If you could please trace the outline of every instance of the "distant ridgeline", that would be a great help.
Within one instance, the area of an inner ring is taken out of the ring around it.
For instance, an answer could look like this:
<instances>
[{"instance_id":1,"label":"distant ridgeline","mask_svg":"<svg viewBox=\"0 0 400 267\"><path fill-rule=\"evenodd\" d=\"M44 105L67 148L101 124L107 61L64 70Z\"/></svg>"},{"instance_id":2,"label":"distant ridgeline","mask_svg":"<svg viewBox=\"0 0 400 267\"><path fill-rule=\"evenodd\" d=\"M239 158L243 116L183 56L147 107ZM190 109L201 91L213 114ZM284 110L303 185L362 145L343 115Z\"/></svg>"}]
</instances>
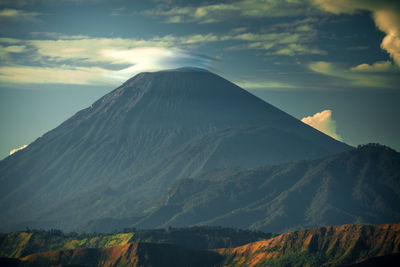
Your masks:
<instances>
[{"instance_id":1,"label":"distant ridgeline","mask_svg":"<svg viewBox=\"0 0 400 267\"><path fill-rule=\"evenodd\" d=\"M322 227L297 231L275 236L257 231L241 230L217 227L195 227L179 229L175 228L156 230L137 231L111 234L64 234L59 230L47 231L35 231L16 232L0 235L0 266L142 266L163 267L232 266L337 266L375 266L370 264L383 263L378 266L397 266L400 254L400 223L381 225L347 225ZM221 243L239 247L223 248L204 250L208 248L218 247ZM199 246L200 250L193 247L193 243Z\"/></svg>"},{"instance_id":2,"label":"distant ridgeline","mask_svg":"<svg viewBox=\"0 0 400 267\"><path fill-rule=\"evenodd\" d=\"M390 148L376 144L368 144L357 148L325 157L320 159L246 169L228 168L212 171L198 177L178 180L170 187L158 208L144 218L133 224L140 228L194 225L198 224L213 225L220 225L243 228L257 229L279 233L324 225L337 225L349 223L358 223L375 224L400 222L400 154Z\"/></svg>"}]
</instances>

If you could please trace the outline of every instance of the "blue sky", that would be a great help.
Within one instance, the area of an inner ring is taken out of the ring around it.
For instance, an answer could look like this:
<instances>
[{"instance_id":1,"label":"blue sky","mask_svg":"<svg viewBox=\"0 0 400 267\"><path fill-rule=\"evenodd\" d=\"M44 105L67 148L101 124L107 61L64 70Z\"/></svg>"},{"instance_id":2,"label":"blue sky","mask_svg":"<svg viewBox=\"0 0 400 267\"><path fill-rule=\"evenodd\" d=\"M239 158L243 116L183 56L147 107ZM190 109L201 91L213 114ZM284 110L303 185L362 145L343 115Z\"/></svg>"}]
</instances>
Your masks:
<instances>
[{"instance_id":1,"label":"blue sky","mask_svg":"<svg viewBox=\"0 0 400 267\"><path fill-rule=\"evenodd\" d=\"M400 7L399 1L345 0L279 0L206 1L160 0L147 1L63 0L1 0L0 5L0 124L0 158L6 157L12 149L28 144L72 115L139 72L189 66L206 68L228 79L279 108L334 137L352 145L373 142L378 142L400 150L399 130L400 98Z\"/></svg>"}]
</instances>

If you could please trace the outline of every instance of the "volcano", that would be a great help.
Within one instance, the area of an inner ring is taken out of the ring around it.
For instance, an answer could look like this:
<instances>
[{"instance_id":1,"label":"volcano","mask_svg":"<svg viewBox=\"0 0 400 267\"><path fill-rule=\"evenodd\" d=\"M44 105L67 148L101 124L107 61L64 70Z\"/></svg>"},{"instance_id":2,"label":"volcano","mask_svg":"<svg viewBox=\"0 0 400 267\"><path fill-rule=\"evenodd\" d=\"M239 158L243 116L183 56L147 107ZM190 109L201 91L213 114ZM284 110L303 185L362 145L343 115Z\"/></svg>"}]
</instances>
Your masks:
<instances>
[{"instance_id":1,"label":"volcano","mask_svg":"<svg viewBox=\"0 0 400 267\"><path fill-rule=\"evenodd\" d=\"M11 230L29 227L57 228L70 231L88 220L110 217L139 217L154 210L154 199L164 193L171 184L180 179L194 177L210 170L229 167L247 168L268 164L277 164L305 159L311 159L346 150L350 147L314 129L223 78L206 70L189 68L140 73L98 100L89 107L79 112L29 145L26 149L19 151L0 162L0 230Z\"/></svg>"}]
</instances>

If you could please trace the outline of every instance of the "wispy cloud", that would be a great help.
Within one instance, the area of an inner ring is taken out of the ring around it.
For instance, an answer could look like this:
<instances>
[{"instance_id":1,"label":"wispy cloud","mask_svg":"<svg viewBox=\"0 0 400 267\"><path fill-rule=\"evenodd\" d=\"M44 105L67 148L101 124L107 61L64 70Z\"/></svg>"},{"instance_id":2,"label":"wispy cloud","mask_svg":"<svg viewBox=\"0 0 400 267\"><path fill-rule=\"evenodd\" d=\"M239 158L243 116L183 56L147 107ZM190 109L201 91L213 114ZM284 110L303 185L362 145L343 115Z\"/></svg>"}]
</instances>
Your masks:
<instances>
[{"instance_id":1,"label":"wispy cloud","mask_svg":"<svg viewBox=\"0 0 400 267\"><path fill-rule=\"evenodd\" d=\"M343 79L348 81L347 86L364 87L387 88L392 88L400 81L396 74L396 76L384 76L377 74L365 73L361 72L357 72L335 66L333 63L320 61L321 62L313 62L309 64L309 68L313 71L321 74L339 78Z\"/></svg>"},{"instance_id":2,"label":"wispy cloud","mask_svg":"<svg viewBox=\"0 0 400 267\"><path fill-rule=\"evenodd\" d=\"M113 76L113 71L96 67L88 67L90 68L71 66L49 67L15 66L10 66L8 67L0 67L0 81L4 83L33 84L37 83L40 84L46 83L55 84L59 83L64 84L78 84L91 85L102 84L100 85L109 84L114 84L113 80L109 78Z\"/></svg>"},{"instance_id":3,"label":"wispy cloud","mask_svg":"<svg viewBox=\"0 0 400 267\"><path fill-rule=\"evenodd\" d=\"M271 90L291 89L296 88L297 87L290 84L272 81L238 81L234 83L241 87L246 89L259 90L266 90L264 89Z\"/></svg>"},{"instance_id":4,"label":"wispy cloud","mask_svg":"<svg viewBox=\"0 0 400 267\"><path fill-rule=\"evenodd\" d=\"M0 69L0 81L7 83L52 83L75 84L117 84L142 71L150 71L187 66L206 67L213 60L210 58L170 47L176 40L167 36L164 41L158 42L160 39L150 41L118 38L73 38L53 40L23 40L17 45L0 46L0 55L8 60ZM24 52L32 59L28 64L20 65L10 61L11 53Z\"/></svg>"},{"instance_id":5,"label":"wispy cloud","mask_svg":"<svg viewBox=\"0 0 400 267\"><path fill-rule=\"evenodd\" d=\"M1 9L0 12L0 19L7 19L26 20L35 20L37 16L41 15L41 13L24 11L25 10L14 9L10 9L6 8L8 9Z\"/></svg>"},{"instance_id":6,"label":"wispy cloud","mask_svg":"<svg viewBox=\"0 0 400 267\"><path fill-rule=\"evenodd\" d=\"M314 114L314 115L302 118L301 121L322 132L328 135L337 140L342 140L340 136L337 134L336 129L336 121L332 119L332 111L330 110L324 110L322 111Z\"/></svg>"},{"instance_id":7,"label":"wispy cloud","mask_svg":"<svg viewBox=\"0 0 400 267\"><path fill-rule=\"evenodd\" d=\"M242 0L240 1L231 1L223 3L202 4L194 6L169 7L164 5L153 9L144 11L143 14L155 17L164 17L166 23L185 23L189 22L200 23L212 23L239 18L254 18L290 16L308 15L317 13L317 10L310 5L307 0Z\"/></svg>"},{"instance_id":8,"label":"wispy cloud","mask_svg":"<svg viewBox=\"0 0 400 267\"><path fill-rule=\"evenodd\" d=\"M326 53L325 51L317 48L311 47L307 45L301 44L296 44L292 43L294 44L290 44L278 50L274 53L272 54L282 55L286 55L290 56L310 54L325 55Z\"/></svg>"},{"instance_id":9,"label":"wispy cloud","mask_svg":"<svg viewBox=\"0 0 400 267\"><path fill-rule=\"evenodd\" d=\"M191 52L201 46L212 43L222 42L226 43L227 50L241 49L254 50L264 50L266 55L281 55L288 56L308 54L324 54L322 50L310 46L316 32L307 20L293 22L291 25L278 25L269 32L265 33L248 32L246 28L236 28L225 34L210 33L181 36L169 35L152 37L147 39L123 38L92 38L84 35L68 36L58 33L48 32L31 34L38 39L28 40L21 40L9 38L0 38L0 55L7 60L0 64L0 80L9 83L56 83L89 84L103 82L105 77L116 83L128 78L138 72L185 66L207 67L214 59ZM23 65L12 61L15 53L23 54L25 59ZM76 79L68 78L76 75Z\"/></svg>"},{"instance_id":10,"label":"wispy cloud","mask_svg":"<svg viewBox=\"0 0 400 267\"><path fill-rule=\"evenodd\" d=\"M351 68L351 71L358 72L399 72L400 70L400 68L389 61L380 61L372 64L361 64Z\"/></svg>"}]
</instances>

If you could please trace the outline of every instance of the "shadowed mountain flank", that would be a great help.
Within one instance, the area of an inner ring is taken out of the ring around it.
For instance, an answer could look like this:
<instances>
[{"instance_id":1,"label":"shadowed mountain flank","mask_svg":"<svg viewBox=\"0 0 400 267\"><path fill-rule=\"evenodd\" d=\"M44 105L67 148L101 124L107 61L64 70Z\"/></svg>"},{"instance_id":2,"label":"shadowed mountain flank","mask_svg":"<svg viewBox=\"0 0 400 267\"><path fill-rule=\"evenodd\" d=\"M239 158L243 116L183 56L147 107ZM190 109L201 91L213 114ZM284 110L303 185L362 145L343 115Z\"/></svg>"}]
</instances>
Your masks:
<instances>
[{"instance_id":1,"label":"shadowed mountain flank","mask_svg":"<svg viewBox=\"0 0 400 267\"><path fill-rule=\"evenodd\" d=\"M131 266L178 267L182 266L205 267L219 266L223 259L218 253L210 251L197 251L183 248L178 246L167 244L139 243L131 243L122 246L100 249L88 249L88 248L69 250L44 252L29 255L20 259L23 266L111 266Z\"/></svg>"},{"instance_id":2,"label":"shadowed mountain flank","mask_svg":"<svg viewBox=\"0 0 400 267\"><path fill-rule=\"evenodd\" d=\"M162 205L145 218L134 224L139 227L158 227L190 225L222 225L232 227L260 229L267 232L285 232L292 230L327 225L336 225L354 223L363 223L372 224L400 222L400 153L384 146L369 144L355 149L329 156L316 160L304 161L276 166L269 166L247 169L223 169L207 173L194 179L182 179L172 185L163 199Z\"/></svg>"},{"instance_id":3,"label":"shadowed mountain flank","mask_svg":"<svg viewBox=\"0 0 400 267\"><path fill-rule=\"evenodd\" d=\"M154 206L153 199L163 193L174 182L183 178L193 177L216 168L239 167L247 168L265 164L274 164L303 159L309 159L346 150L350 147L329 137L294 118L217 75L198 69L184 68L175 70L138 74L85 109L80 111L56 128L48 132L25 148L0 162L0 230L23 229L27 226L48 228L52 227L71 230L90 220L112 217L139 217L148 213Z\"/></svg>"}]
</instances>

